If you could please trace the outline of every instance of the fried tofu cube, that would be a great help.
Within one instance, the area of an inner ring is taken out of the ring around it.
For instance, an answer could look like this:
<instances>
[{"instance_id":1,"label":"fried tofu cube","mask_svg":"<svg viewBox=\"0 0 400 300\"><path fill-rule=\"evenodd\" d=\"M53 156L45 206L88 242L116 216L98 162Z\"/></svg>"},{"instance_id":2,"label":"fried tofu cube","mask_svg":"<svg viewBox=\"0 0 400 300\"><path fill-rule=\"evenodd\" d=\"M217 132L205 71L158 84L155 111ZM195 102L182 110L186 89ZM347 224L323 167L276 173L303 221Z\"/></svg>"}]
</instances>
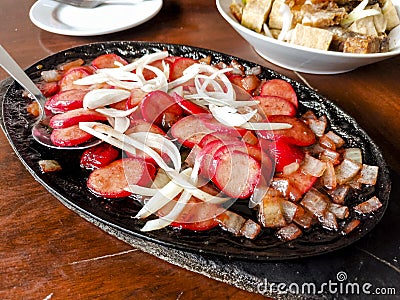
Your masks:
<instances>
[{"instance_id":1,"label":"fried tofu cube","mask_svg":"<svg viewBox=\"0 0 400 300\"><path fill-rule=\"evenodd\" d=\"M311 48L323 50L328 50L333 37L333 33L327 30L323 29L306 26L299 24L297 24L292 33L292 36L290 40L290 43Z\"/></svg>"},{"instance_id":2,"label":"fried tofu cube","mask_svg":"<svg viewBox=\"0 0 400 300\"><path fill-rule=\"evenodd\" d=\"M272 5L268 23L270 29L277 29L281 30L282 28L283 21L282 17L282 13L280 11L281 6L284 1L282 0L275 0Z\"/></svg>"},{"instance_id":3,"label":"fried tofu cube","mask_svg":"<svg viewBox=\"0 0 400 300\"><path fill-rule=\"evenodd\" d=\"M259 33L263 30L263 24L264 24L270 12L272 4L272 0L247 0L246 4L243 10L241 23L242 25Z\"/></svg>"}]
</instances>

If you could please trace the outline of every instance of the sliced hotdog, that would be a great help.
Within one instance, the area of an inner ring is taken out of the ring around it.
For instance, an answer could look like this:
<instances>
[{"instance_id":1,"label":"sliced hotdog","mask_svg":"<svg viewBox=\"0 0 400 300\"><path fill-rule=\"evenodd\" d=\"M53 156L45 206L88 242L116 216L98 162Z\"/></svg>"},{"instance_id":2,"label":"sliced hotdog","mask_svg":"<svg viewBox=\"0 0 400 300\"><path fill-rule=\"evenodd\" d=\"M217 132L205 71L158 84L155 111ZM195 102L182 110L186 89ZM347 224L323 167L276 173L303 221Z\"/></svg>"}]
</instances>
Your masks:
<instances>
[{"instance_id":1,"label":"sliced hotdog","mask_svg":"<svg viewBox=\"0 0 400 300\"><path fill-rule=\"evenodd\" d=\"M90 174L87 183L88 188L95 194L107 198L120 198L129 196L131 193L125 190L129 184L146 186L151 182L151 178L154 176L155 170L154 166L147 163L142 159L138 158L124 158L115 161L104 167L97 169Z\"/></svg>"},{"instance_id":2,"label":"sliced hotdog","mask_svg":"<svg viewBox=\"0 0 400 300\"><path fill-rule=\"evenodd\" d=\"M82 122L106 121L107 117L93 110L81 108L78 109L73 110L60 114L54 115L50 120L49 126L56 129L69 127L77 124L80 122Z\"/></svg>"},{"instance_id":3,"label":"sliced hotdog","mask_svg":"<svg viewBox=\"0 0 400 300\"><path fill-rule=\"evenodd\" d=\"M218 156L215 162L216 166L214 176L212 180L217 187L225 194L233 198L248 198L253 192L260 179L261 171L260 163L249 155L240 151L236 150L232 152L228 152L223 155Z\"/></svg>"}]
</instances>

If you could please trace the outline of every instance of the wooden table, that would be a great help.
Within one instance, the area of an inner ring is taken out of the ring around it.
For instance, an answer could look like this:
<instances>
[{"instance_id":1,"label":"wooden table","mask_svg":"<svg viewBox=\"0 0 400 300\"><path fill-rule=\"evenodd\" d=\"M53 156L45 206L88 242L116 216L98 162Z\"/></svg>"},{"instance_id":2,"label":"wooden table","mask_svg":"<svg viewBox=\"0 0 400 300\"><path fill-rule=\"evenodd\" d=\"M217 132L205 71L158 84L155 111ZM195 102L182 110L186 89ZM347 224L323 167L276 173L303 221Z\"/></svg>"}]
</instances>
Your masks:
<instances>
[{"instance_id":1,"label":"wooden table","mask_svg":"<svg viewBox=\"0 0 400 300\"><path fill-rule=\"evenodd\" d=\"M31 176L17 158L2 131L0 137L0 299L9 299L171 299L263 299L258 295L252 294L180 268L137 250L100 230L65 207ZM296 73L280 68L261 59L247 43L224 21L217 11L214 1L176 0L166 0L162 9L152 20L135 28L118 33L94 37L75 37L58 35L41 30L32 24L27 14L34 0L25 1L2 0L0 6L1 43L22 67L26 67L46 56L67 48L91 42L117 40L153 41L184 44L212 49L241 57L271 68L301 82ZM328 98L336 102L356 119L381 148L396 177L400 172L400 109L399 98L400 56L377 64L364 67L346 74L325 76L301 74L309 85ZM0 69L0 79L6 78L7 74Z\"/></svg>"}]
</instances>

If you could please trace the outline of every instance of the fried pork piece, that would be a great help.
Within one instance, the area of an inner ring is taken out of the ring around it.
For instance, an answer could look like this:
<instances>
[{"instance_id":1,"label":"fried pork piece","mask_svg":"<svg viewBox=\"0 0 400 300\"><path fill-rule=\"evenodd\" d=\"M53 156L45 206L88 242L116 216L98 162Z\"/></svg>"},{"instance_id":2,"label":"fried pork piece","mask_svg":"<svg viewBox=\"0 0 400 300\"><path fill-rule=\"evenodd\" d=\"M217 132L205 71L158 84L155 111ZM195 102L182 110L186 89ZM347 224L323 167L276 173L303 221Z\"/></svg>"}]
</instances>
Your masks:
<instances>
[{"instance_id":1,"label":"fried pork piece","mask_svg":"<svg viewBox=\"0 0 400 300\"><path fill-rule=\"evenodd\" d=\"M360 53L364 54L368 53L372 53L389 52L389 44L387 36L357 36L355 37L350 37L345 40L343 47L343 52L348 53Z\"/></svg>"},{"instance_id":2,"label":"fried pork piece","mask_svg":"<svg viewBox=\"0 0 400 300\"><path fill-rule=\"evenodd\" d=\"M326 29L333 33L332 41L330 45L330 50L335 51L351 53L370 53L389 52L389 41L388 37L384 34L377 36L366 36L343 28L336 26L332 27Z\"/></svg>"},{"instance_id":3,"label":"fried pork piece","mask_svg":"<svg viewBox=\"0 0 400 300\"><path fill-rule=\"evenodd\" d=\"M243 8L244 6L242 2L239 2L239 3L234 0L229 7L230 9L230 11L236 19L240 22L241 22L242 18Z\"/></svg>"},{"instance_id":4,"label":"fried pork piece","mask_svg":"<svg viewBox=\"0 0 400 300\"><path fill-rule=\"evenodd\" d=\"M305 25L314 27L323 28L332 26L339 25L341 21L347 14L345 8L339 7L336 3L332 2L321 2L323 3L311 4L306 4L302 5L301 9L299 14L295 14L296 18L301 18L301 20L297 19L297 22Z\"/></svg>"}]
</instances>

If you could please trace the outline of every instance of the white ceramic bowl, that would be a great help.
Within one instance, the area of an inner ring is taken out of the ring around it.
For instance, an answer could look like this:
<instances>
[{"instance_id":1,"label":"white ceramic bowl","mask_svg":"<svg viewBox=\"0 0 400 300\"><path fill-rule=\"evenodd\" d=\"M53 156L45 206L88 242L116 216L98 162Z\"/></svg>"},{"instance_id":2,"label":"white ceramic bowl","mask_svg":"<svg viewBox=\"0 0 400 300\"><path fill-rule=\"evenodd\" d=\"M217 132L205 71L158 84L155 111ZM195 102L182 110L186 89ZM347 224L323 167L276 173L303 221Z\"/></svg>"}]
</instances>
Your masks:
<instances>
[{"instance_id":1,"label":"white ceramic bowl","mask_svg":"<svg viewBox=\"0 0 400 300\"><path fill-rule=\"evenodd\" d=\"M233 0L215 0L218 10L222 16L242 37L250 43L258 54L265 59L279 66L295 71L314 74L334 74L347 72L362 66L374 63L400 54L400 47L385 53L363 54L341 53L342 52L327 51L309 48L303 46L299 46L277 40L255 32L239 24L230 12L229 7ZM398 11L400 7L400 0L392 0Z\"/></svg>"}]
</instances>

